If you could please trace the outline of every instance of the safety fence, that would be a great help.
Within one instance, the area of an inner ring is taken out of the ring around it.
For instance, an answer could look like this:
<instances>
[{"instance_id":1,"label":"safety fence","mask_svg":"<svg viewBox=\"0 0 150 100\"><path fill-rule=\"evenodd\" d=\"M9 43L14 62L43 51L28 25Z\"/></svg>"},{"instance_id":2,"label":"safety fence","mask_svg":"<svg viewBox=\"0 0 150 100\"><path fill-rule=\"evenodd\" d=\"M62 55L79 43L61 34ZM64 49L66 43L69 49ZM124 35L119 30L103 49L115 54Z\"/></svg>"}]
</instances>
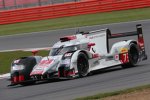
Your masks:
<instances>
[{"instance_id":1,"label":"safety fence","mask_svg":"<svg viewBox=\"0 0 150 100\"><path fill-rule=\"evenodd\" d=\"M15 9L26 8L33 7L37 6L50 5L61 3L72 2L77 2L81 0L0 0L0 10L8 10Z\"/></svg>"},{"instance_id":2,"label":"safety fence","mask_svg":"<svg viewBox=\"0 0 150 100\"><path fill-rule=\"evenodd\" d=\"M86 0L88 1L84 0L86 1L77 2L73 3L59 4L47 6L36 7L32 8L20 9L17 10L3 11L0 12L0 24L8 24L12 23L23 22L39 20L54 18L57 18L69 16L73 16L77 15L88 14L102 12L106 12L119 10L123 10L137 8L150 7L150 0Z\"/></svg>"}]
</instances>

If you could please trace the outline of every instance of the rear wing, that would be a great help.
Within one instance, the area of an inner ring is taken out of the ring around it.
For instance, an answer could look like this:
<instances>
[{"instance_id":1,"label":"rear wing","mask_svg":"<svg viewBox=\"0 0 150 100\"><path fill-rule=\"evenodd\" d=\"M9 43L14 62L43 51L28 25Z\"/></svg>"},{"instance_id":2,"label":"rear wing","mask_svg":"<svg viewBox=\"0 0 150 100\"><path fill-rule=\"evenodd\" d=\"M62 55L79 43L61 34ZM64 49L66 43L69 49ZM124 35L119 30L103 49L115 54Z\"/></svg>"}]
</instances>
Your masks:
<instances>
[{"instance_id":1,"label":"rear wing","mask_svg":"<svg viewBox=\"0 0 150 100\"><path fill-rule=\"evenodd\" d=\"M135 31L129 32L119 33L111 34L110 30L108 29L106 30L108 35L109 35L109 38L115 38L124 37L137 35L139 39L140 36L142 38L143 37L142 26L141 24L137 24L136 27L137 30Z\"/></svg>"},{"instance_id":2,"label":"rear wing","mask_svg":"<svg viewBox=\"0 0 150 100\"><path fill-rule=\"evenodd\" d=\"M140 56L143 56L140 58L144 58L142 60L148 59L147 58L145 51L144 37L143 36L142 25L141 24L137 24L136 27L136 31L129 32L119 33L111 34L111 31L108 29L106 29L107 37L107 39L119 38L122 37L133 36L137 36L138 38L137 43L138 41L139 48L141 52L140 51Z\"/></svg>"},{"instance_id":3,"label":"rear wing","mask_svg":"<svg viewBox=\"0 0 150 100\"><path fill-rule=\"evenodd\" d=\"M141 24L137 24L136 27L137 30L135 31L130 32L118 33L112 34L110 30L108 29L106 29L107 37L108 39L117 38L131 36L136 36L137 34L138 39L138 43L141 48L144 49L144 39L143 35L142 26Z\"/></svg>"}]
</instances>

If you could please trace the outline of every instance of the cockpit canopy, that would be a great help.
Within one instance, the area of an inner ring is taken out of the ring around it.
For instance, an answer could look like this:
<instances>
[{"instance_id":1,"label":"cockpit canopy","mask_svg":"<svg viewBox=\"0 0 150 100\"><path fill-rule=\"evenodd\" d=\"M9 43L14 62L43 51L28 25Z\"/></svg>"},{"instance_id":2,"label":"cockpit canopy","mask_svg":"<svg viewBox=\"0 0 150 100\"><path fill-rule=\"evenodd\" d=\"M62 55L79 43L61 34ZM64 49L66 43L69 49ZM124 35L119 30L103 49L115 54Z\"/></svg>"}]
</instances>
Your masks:
<instances>
[{"instance_id":1,"label":"cockpit canopy","mask_svg":"<svg viewBox=\"0 0 150 100\"><path fill-rule=\"evenodd\" d=\"M60 46L59 48L52 48L49 54L49 56L63 55L64 53L78 50L80 48L76 45L70 46L62 46L64 45Z\"/></svg>"}]
</instances>

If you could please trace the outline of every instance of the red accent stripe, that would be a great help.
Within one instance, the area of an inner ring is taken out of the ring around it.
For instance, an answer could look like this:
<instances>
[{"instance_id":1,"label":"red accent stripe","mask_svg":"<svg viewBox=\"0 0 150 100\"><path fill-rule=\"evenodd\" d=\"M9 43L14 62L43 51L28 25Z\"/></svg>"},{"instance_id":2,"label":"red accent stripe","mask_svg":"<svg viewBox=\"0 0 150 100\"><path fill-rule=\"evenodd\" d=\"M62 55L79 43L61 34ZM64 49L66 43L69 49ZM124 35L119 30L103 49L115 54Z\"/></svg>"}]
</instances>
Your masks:
<instances>
[{"instance_id":1,"label":"red accent stripe","mask_svg":"<svg viewBox=\"0 0 150 100\"><path fill-rule=\"evenodd\" d=\"M73 40L78 38L74 35L71 36L65 36L59 39L63 42Z\"/></svg>"},{"instance_id":2,"label":"red accent stripe","mask_svg":"<svg viewBox=\"0 0 150 100\"><path fill-rule=\"evenodd\" d=\"M97 58L101 56L97 53L93 54L92 53L92 58Z\"/></svg>"},{"instance_id":3,"label":"red accent stripe","mask_svg":"<svg viewBox=\"0 0 150 100\"><path fill-rule=\"evenodd\" d=\"M16 83L19 82L19 77L18 76L14 76L12 79L12 83Z\"/></svg>"},{"instance_id":4,"label":"red accent stripe","mask_svg":"<svg viewBox=\"0 0 150 100\"><path fill-rule=\"evenodd\" d=\"M26 80L24 79L24 75L19 75L19 82Z\"/></svg>"},{"instance_id":5,"label":"red accent stripe","mask_svg":"<svg viewBox=\"0 0 150 100\"><path fill-rule=\"evenodd\" d=\"M66 36L64 37L70 39L68 40L72 40L76 39L76 36L72 35L73 36Z\"/></svg>"},{"instance_id":6,"label":"red accent stripe","mask_svg":"<svg viewBox=\"0 0 150 100\"><path fill-rule=\"evenodd\" d=\"M60 77L60 71L58 69L58 77Z\"/></svg>"},{"instance_id":7,"label":"red accent stripe","mask_svg":"<svg viewBox=\"0 0 150 100\"><path fill-rule=\"evenodd\" d=\"M30 76L33 75L42 75L43 71L44 70L40 71L37 71L31 72Z\"/></svg>"},{"instance_id":8,"label":"red accent stripe","mask_svg":"<svg viewBox=\"0 0 150 100\"><path fill-rule=\"evenodd\" d=\"M67 76L75 75L75 70L74 69L67 72Z\"/></svg>"},{"instance_id":9,"label":"red accent stripe","mask_svg":"<svg viewBox=\"0 0 150 100\"><path fill-rule=\"evenodd\" d=\"M144 41L143 36L144 35L140 34L138 39L138 43L140 47L141 50L144 46Z\"/></svg>"}]
</instances>

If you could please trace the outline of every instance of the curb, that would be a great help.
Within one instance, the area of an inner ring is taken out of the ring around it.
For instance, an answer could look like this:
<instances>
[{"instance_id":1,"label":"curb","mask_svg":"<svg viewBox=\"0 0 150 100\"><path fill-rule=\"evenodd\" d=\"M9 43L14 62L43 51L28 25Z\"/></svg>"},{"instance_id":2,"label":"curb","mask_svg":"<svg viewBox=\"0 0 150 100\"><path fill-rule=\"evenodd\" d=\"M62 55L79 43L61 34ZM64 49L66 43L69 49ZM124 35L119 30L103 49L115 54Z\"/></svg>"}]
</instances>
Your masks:
<instances>
[{"instance_id":1,"label":"curb","mask_svg":"<svg viewBox=\"0 0 150 100\"><path fill-rule=\"evenodd\" d=\"M6 79L10 78L10 73L8 73L0 75L0 79Z\"/></svg>"}]
</instances>

